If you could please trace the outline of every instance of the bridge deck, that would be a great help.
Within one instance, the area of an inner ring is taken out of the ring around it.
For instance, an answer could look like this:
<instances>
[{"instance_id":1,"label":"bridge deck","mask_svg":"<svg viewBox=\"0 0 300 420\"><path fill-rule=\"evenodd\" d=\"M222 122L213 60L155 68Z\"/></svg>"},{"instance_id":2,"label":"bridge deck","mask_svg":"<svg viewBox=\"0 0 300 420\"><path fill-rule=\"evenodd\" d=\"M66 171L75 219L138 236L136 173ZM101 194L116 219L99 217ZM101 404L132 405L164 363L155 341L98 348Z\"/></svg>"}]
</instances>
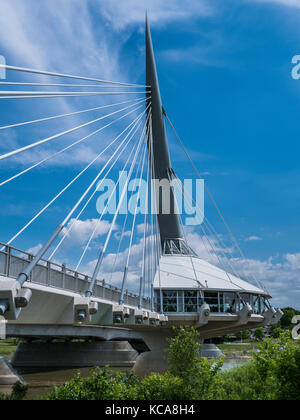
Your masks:
<instances>
[{"instance_id":1,"label":"bridge deck","mask_svg":"<svg viewBox=\"0 0 300 420\"><path fill-rule=\"evenodd\" d=\"M85 293L91 280L90 277L74 271L64 266L46 260L42 260L34 269L28 281L32 283L54 288L68 291L82 295ZM0 242L0 274L12 278L17 278L23 271L33 258L31 254ZM97 282L94 291L93 296L99 298L105 299L118 304L121 296L121 290L114 286L108 284L103 280ZM124 299L124 304L137 307L139 303L139 297L135 294L126 291ZM143 309L150 309L150 303L149 299L143 299Z\"/></svg>"}]
</instances>

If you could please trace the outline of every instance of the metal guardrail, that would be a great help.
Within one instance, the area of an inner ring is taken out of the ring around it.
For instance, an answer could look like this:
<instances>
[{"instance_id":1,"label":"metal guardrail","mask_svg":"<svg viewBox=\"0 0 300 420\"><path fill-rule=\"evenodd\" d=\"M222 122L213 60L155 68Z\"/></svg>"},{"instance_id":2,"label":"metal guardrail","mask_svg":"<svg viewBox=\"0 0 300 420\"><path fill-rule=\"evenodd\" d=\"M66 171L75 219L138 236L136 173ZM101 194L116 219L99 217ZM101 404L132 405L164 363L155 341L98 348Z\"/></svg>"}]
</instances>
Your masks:
<instances>
[{"instance_id":1,"label":"metal guardrail","mask_svg":"<svg viewBox=\"0 0 300 420\"><path fill-rule=\"evenodd\" d=\"M32 272L28 281L33 283L55 288L73 292L83 295L86 291L91 280L90 277L70 269L65 266L42 259ZM32 260L34 256L26 252L0 242L0 274L12 278L17 278L19 275ZM97 281L94 291L93 296L118 303L121 295L121 289L111 285L106 284L105 280ZM135 294L126 291L124 298L124 304L137 307L139 303L139 297ZM143 299L143 308L150 309L150 303L149 299Z\"/></svg>"}]
</instances>

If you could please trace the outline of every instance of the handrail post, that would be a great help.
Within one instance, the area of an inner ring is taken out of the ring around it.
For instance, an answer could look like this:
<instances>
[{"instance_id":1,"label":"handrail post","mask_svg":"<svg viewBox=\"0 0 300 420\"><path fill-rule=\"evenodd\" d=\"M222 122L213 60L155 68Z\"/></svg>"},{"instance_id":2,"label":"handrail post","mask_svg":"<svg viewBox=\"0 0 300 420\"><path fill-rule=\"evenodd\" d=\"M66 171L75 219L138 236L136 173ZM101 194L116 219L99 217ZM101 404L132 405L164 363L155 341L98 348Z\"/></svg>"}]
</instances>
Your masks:
<instances>
[{"instance_id":1,"label":"handrail post","mask_svg":"<svg viewBox=\"0 0 300 420\"><path fill-rule=\"evenodd\" d=\"M66 271L66 265L64 264L62 264L62 289L65 289Z\"/></svg>"},{"instance_id":2,"label":"handrail post","mask_svg":"<svg viewBox=\"0 0 300 420\"><path fill-rule=\"evenodd\" d=\"M6 255L5 262L5 274L8 278L9 277L10 271L10 266L11 254L11 250L10 246L6 246L5 249L5 257Z\"/></svg>"}]
</instances>

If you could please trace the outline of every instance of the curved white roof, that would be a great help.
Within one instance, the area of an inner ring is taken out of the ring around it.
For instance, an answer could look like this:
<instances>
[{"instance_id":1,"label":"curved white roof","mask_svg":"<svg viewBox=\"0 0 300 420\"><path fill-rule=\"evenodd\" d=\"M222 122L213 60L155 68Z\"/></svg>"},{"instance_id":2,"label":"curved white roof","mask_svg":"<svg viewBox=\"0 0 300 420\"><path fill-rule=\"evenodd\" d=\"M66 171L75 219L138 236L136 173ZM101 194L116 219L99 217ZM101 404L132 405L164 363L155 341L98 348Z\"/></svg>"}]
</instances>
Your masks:
<instances>
[{"instance_id":1,"label":"curved white roof","mask_svg":"<svg viewBox=\"0 0 300 420\"><path fill-rule=\"evenodd\" d=\"M174 290L185 289L198 289L234 292L242 292L267 295L267 293L261 289L229 273L197 257L172 255L165 255L161 257L160 266L160 277L157 271L154 283L154 288L170 289Z\"/></svg>"}]
</instances>

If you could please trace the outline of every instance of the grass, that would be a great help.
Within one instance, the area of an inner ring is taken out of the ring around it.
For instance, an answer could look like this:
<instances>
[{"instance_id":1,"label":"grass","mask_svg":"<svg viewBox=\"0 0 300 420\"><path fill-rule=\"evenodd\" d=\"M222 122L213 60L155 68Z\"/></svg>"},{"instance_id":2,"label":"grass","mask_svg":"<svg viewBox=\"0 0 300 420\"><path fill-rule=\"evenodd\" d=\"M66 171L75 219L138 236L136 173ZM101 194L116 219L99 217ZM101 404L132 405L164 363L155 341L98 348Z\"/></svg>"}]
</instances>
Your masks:
<instances>
[{"instance_id":1,"label":"grass","mask_svg":"<svg viewBox=\"0 0 300 420\"><path fill-rule=\"evenodd\" d=\"M232 354L240 356L243 356L245 352L249 352L246 354L251 356L251 351L256 348L259 343L260 342L251 342L249 343L239 343L219 344L217 345L226 357L227 357ZM300 346L300 340L294 342L295 345Z\"/></svg>"},{"instance_id":2,"label":"grass","mask_svg":"<svg viewBox=\"0 0 300 420\"><path fill-rule=\"evenodd\" d=\"M9 339L7 340L0 340L0 355L8 358L12 356L15 351L18 344L18 341L14 339Z\"/></svg>"},{"instance_id":3,"label":"grass","mask_svg":"<svg viewBox=\"0 0 300 420\"><path fill-rule=\"evenodd\" d=\"M240 355L240 356L244 355L244 352L250 352L256 347L256 343L248 343L238 344L235 343L231 344L222 344L218 345L218 346L225 356L229 356L231 354Z\"/></svg>"}]
</instances>

